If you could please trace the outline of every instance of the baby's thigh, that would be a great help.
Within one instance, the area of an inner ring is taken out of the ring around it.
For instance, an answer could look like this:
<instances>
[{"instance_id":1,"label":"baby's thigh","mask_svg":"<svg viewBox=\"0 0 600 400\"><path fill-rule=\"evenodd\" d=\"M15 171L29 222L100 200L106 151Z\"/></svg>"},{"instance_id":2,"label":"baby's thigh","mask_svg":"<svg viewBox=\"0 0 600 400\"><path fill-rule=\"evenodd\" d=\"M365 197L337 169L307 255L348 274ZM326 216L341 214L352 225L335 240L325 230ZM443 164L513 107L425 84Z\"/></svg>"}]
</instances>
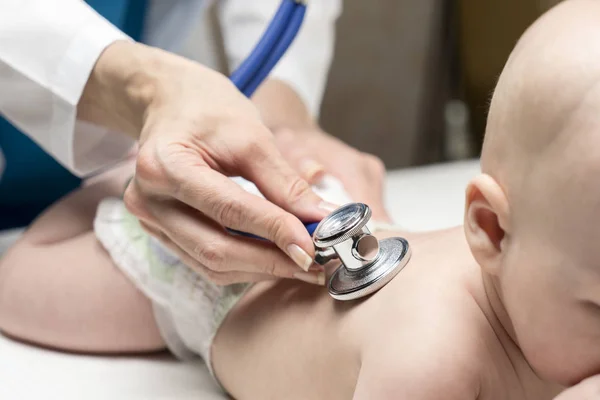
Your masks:
<instances>
[{"instance_id":1,"label":"baby's thigh","mask_svg":"<svg viewBox=\"0 0 600 400\"><path fill-rule=\"evenodd\" d=\"M155 323L151 303L116 267L111 258L97 240L92 229L97 206L103 198L120 195L132 172L131 166L122 166L100 176L93 182L70 194L51 207L33 223L23 236L0 260L0 330L20 339L66 350L90 352L134 352L165 348Z\"/></svg>"},{"instance_id":2,"label":"baby's thigh","mask_svg":"<svg viewBox=\"0 0 600 400\"><path fill-rule=\"evenodd\" d=\"M121 197L128 181L134 174L134 163L129 161L88 180L79 188L61 199L50 207L34 221L24 235L22 240L35 244L49 244L58 243L92 230L97 207L101 200L107 197Z\"/></svg>"}]
</instances>

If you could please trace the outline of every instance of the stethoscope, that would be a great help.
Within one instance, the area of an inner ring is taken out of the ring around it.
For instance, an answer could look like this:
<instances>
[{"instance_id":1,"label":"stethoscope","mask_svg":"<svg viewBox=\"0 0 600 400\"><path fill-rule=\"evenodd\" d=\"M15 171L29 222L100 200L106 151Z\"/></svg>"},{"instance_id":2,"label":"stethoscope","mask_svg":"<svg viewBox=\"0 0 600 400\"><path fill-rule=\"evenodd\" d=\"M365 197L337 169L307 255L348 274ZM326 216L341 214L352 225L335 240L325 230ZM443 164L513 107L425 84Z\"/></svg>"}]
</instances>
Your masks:
<instances>
[{"instance_id":1,"label":"stethoscope","mask_svg":"<svg viewBox=\"0 0 600 400\"><path fill-rule=\"evenodd\" d=\"M328 280L329 295L338 300L354 300L374 293L391 281L407 264L411 256L411 250L407 240L400 237L392 237L379 240L372 234L367 226L371 216L370 208L366 204L358 203L350 203L337 209L319 223L312 235L313 242L316 250L315 262L324 265L330 261L337 259L342 262Z\"/></svg>"},{"instance_id":2,"label":"stethoscope","mask_svg":"<svg viewBox=\"0 0 600 400\"><path fill-rule=\"evenodd\" d=\"M396 237L379 240L373 236L367 226L371 216L371 211L367 205L360 203L351 203L339 208L318 223L306 223L305 226L312 237L316 253L315 262L324 265L331 261L338 260L342 263L331 276L328 282L328 289L331 296L338 300L354 300L376 292L392 280L407 264L412 254L407 239ZM292 43L301 27L306 11L306 0L282 0L281 4L264 34L249 56L231 76L231 80L242 93L249 97L267 77ZM259 239L263 239L251 234L230 230L231 233Z\"/></svg>"}]
</instances>

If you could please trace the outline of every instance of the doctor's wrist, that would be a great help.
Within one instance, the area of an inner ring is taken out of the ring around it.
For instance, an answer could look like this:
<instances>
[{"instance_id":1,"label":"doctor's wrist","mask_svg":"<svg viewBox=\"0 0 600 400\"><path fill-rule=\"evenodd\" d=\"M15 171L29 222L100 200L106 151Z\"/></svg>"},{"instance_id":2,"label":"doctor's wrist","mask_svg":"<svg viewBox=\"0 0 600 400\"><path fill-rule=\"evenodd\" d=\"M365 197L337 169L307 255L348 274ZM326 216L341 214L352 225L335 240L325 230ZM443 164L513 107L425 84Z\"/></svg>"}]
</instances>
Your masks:
<instances>
[{"instance_id":1,"label":"doctor's wrist","mask_svg":"<svg viewBox=\"0 0 600 400\"><path fill-rule=\"evenodd\" d=\"M233 85L225 76L213 70L185 58L159 49L128 41L118 41L108 46L98 60L89 78L78 108L78 117L127 134L143 143L145 139L144 127L150 119L168 119L179 113L182 107L189 103L201 103L216 95L226 97L239 94Z\"/></svg>"},{"instance_id":2,"label":"doctor's wrist","mask_svg":"<svg viewBox=\"0 0 600 400\"><path fill-rule=\"evenodd\" d=\"M151 110L177 96L180 82L178 78L189 68L190 61L184 58L156 48L129 41L116 41L104 50L92 71L78 105L78 118L101 125L139 139L146 118Z\"/></svg>"},{"instance_id":3,"label":"doctor's wrist","mask_svg":"<svg viewBox=\"0 0 600 400\"><path fill-rule=\"evenodd\" d=\"M152 81L144 71L154 57L154 49L135 42L123 41L116 41L107 47L99 57L90 75L78 104L78 119L90 122L130 135L137 139L143 122L143 115L152 96L153 88Z\"/></svg>"}]
</instances>

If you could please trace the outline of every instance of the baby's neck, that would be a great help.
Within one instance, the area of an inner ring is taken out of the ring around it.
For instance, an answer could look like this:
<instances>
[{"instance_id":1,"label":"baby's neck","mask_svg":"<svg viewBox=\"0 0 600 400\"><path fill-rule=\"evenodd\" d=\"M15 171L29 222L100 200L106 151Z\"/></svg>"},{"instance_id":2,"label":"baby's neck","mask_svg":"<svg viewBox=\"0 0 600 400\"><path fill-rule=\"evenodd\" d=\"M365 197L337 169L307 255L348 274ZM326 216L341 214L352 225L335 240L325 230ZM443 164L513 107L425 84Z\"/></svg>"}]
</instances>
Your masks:
<instances>
[{"instance_id":1,"label":"baby's neck","mask_svg":"<svg viewBox=\"0 0 600 400\"><path fill-rule=\"evenodd\" d=\"M516 336L511 320L501 299L495 277L492 276L484 271L481 271L482 283L485 299L485 305L479 304L488 319L496 334L509 354L508 349L517 349L519 354L522 354Z\"/></svg>"},{"instance_id":2,"label":"baby's neck","mask_svg":"<svg viewBox=\"0 0 600 400\"><path fill-rule=\"evenodd\" d=\"M557 385L547 382L540 378L530 365L522 351L516 335L509 315L503 303L496 278L481 270L482 284L484 293L482 299L476 299L481 309L495 333L523 386L524 390L536 398L539 393L558 393L561 388Z\"/></svg>"}]
</instances>

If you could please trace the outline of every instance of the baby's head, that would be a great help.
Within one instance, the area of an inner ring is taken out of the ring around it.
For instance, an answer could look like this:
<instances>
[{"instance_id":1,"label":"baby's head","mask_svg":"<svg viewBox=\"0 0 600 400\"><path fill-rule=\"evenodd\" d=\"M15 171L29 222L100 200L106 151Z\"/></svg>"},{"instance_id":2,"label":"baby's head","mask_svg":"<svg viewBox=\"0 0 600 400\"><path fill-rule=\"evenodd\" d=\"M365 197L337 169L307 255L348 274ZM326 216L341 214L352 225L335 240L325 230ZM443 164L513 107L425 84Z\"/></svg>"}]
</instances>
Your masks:
<instances>
[{"instance_id":1,"label":"baby's head","mask_svg":"<svg viewBox=\"0 0 600 400\"><path fill-rule=\"evenodd\" d=\"M467 190L467 204L465 216L465 231L471 250L484 272L489 288L497 294L506 311L509 330L536 372L544 378L564 384L573 383L600 371L600 3L596 0L567 0L542 17L524 34L511 55L497 85L491 104L481 164L483 174L472 181Z\"/></svg>"}]
</instances>

